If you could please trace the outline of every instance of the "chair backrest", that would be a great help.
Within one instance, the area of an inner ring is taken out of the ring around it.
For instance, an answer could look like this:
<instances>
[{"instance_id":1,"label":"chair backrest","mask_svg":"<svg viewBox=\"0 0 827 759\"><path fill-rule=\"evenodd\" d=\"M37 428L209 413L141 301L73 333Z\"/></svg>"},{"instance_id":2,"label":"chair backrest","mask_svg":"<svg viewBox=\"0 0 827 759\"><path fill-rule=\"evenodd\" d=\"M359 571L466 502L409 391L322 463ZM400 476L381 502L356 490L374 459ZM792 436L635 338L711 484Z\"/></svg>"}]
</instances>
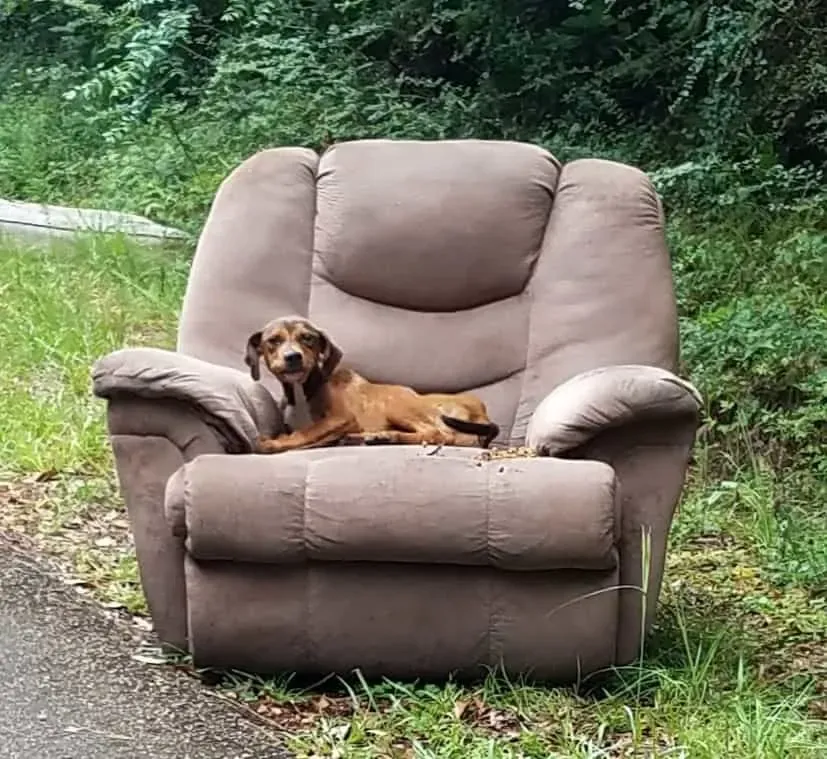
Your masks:
<instances>
[{"instance_id":1,"label":"chair backrest","mask_svg":"<svg viewBox=\"0 0 827 759\"><path fill-rule=\"evenodd\" d=\"M530 415L541 399L559 383L584 370L610 364L643 363L674 370L678 359L678 332L672 276L660 200L646 176L633 166L587 158L563 165L547 151L524 143L474 140L434 141L367 140L336 144L319 157L313 151L296 148L267 149L254 155L229 174L217 193L194 257L180 325L179 351L242 370L246 338L268 320L286 314L304 314L328 332L345 353L344 362L372 380L410 385L421 391L475 391L487 402L491 415L503 428L500 440L521 444Z\"/></svg>"}]
</instances>

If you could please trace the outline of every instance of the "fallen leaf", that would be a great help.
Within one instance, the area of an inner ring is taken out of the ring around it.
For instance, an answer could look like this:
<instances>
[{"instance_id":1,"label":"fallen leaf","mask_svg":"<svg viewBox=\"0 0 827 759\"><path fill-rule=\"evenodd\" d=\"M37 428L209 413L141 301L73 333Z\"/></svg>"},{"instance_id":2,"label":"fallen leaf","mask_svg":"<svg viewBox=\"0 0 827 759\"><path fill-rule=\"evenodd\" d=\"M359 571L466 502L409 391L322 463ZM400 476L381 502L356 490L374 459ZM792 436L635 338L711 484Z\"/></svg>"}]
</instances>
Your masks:
<instances>
[{"instance_id":1,"label":"fallen leaf","mask_svg":"<svg viewBox=\"0 0 827 759\"><path fill-rule=\"evenodd\" d=\"M454 709L454 715L456 719L460 720L468 708L470 702L466 701L459 700L455 702Z\"/></svg>"},{"instance_id":2,"label":"fallen leaf","mask_svg":"<svg viewBox=\"0 0 827 759\"><path fill-rule=\"evenodd\" d=\"M163 654L157 653L139 653L141 652L130 655L132 659L141 663L151 665L163 665L168 663L168 659Z\"/></svg>"},{"instance_id":3,"label":"fallen leaf","mask_svg":"<svg viewBox=\"0 0 827 759\"><path fill-rule=\"evenodd\" d=\"M151 620L145 617L141 617L133 614L132 619L133 623L144 632L150 632L153 628L153 624Z\"/></svg>"},{"instance_id":4,"label":"fallen leaf","mask_svg":"<svg viewBox=\"0 0 827 759\"><path fill-rule=\"evenodd\" d=\"M350 732L351 727L350 723L344 723L346 724L336 725L331 727L328 732L332 736L338 740L342 741L346 739Z\"/></svg>"}]
</instances>

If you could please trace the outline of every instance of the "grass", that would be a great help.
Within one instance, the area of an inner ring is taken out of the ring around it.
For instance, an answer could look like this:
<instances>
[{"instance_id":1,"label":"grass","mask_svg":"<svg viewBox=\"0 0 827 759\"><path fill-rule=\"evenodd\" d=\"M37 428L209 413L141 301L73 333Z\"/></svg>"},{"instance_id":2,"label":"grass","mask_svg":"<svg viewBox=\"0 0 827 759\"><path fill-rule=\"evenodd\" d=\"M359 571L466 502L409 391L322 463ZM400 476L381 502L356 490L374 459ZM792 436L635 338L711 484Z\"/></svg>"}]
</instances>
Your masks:
<instances>
[{"instance_id":1,"label":"grass","mask_svg":"<svg viewBox=\"0 0 827 759\"><path fill-rule=\"evenodd\" d=\"M758 452L727 462L722 448L701 441L688 489L675 523L660 614L642 664L616 671L601 688L546 689L493 676L475 687L392 682L336 681L308 691L289 680L264 681L230 673L215 687L285 730L287 744L300 756L502 759L513 757L655 757L799 759L827 754L827 587L827 523L817 476L806 466L778 468ZM0 446L0 528L49 554L101 601L141 616L144 611L130 535L112 473L112 460L105 436L103 403L90 395L89 367L96 358L128 343L172 347L189 260L182 251L141 249L119 239L88 238L47 247L24 247L0 242L0 384L0 416L5 424ZM737 450L751 449L746 430Z\"/></svg>"},{"instance_id":2,"label":"grass","mask_svg":"<svg viewBox=\"0 0 827 759\"><path fill-rule=\"evenodd\" d=\"M174 347L174 328L188 268L187 259L174 250L156 251L137 249L125 239L90 237L72 243L62 242L43 248L0 243L0 384L0 414L5 430L0 442L0 526L25 536L50 553L60 557L106 602L142 611L144 602L137 581L135 559L113 476L113 461L105 434L103 403L91 395L90 367L95 359L127 343Z\"/></svg>"},{"instance_id":3,"label":"grass","mask_svg":"<svg viewBox=\"0 0 827 759\"><path fill-rule=\"evenodd\" d=\"M90 237L77 244L57 243L47 249L4 246L0 260L0 342L4 349L0 358L0 369L4 390L0 398L0 409L6 432L0 444L0 460L29 471L79 471L100 474L111 466L106 441L101 438L101 403L90 395L90 364L94 359L126 343L173 347L175 321L186 279L187 259L168 252L137 250L125 240Z\"/></svg>"}]
</instances>

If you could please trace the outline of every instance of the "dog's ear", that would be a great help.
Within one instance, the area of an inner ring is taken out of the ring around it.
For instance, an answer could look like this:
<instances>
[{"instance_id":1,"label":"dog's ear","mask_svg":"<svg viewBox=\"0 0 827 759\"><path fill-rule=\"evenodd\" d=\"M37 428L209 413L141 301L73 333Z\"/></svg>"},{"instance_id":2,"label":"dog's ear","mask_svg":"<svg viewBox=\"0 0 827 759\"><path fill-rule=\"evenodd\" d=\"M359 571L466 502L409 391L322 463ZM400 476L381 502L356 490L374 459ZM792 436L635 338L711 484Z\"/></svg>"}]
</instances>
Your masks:
<instances>
[{"instance_id":1,"label":"dog's ear","mask_svg":"<svg viewBox=\"0 0 827 759\"><path fill-rule=\"evenodd\" d=\"M250 370L251 377L257 382L260 378L260 349L262 338L262 331L258 331L250 335L247 344L245 356L245 362Z\"/></svg>"},{"instance_id":2,"label":"dog's ear","mask_svg":"<svg viewBox=\"0 0 827 759\"><path fill-rule=\"evenodd\" d=\"M319 354L318 365L320 371L325 381L331 376L340 362L343 356L342 352L323 331L319 331L319 335L321 340L321 349Z\"/></svg>"}]
</instances>

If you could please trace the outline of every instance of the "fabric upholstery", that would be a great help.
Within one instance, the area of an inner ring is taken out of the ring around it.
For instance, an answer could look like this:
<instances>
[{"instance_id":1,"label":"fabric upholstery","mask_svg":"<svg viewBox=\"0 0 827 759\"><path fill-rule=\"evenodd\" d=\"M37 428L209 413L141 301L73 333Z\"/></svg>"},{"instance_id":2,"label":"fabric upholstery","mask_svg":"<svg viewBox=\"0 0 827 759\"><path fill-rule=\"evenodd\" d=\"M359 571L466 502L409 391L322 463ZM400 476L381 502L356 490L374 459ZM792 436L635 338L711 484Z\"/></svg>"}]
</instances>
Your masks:
<instances>
[{"instance_id":1,"label":"fabric upholstery","mask_svg":"<svg viewBox=\"0 0 827 759\"><path fill-rule=\"evenodd\" d=\"M618 547L621 562L617 663L626 664L638 656L642 639L653 623L664 570L669 529L683 486L697 426L697 417L687 413L668 419L650 419L619 426L610 427L567 455L577 458L604 462L612 466L619 482L621 520ZM645 599L646 609L641 608Z\"/></svg>"},{"instance_id":2,"label":"fabric upholstery","mask_svg":"<svg viewBox=\"0 0 827 759\"><path fill-rule=\"evenodd\" d=\"M134 348L116 351L97 361L93 368L93 391L97 396L110 399L127 396L150 399L174 399L190 404L202 415L206 423L214 426L225 441L229 452L251 452L257 436L261 434L272 434L281 429L281 415L272 395L261 385L252 381L248 374L225 367L212 364L174 352L149 348Z\"/></svg>"},{"instance_id":3,"label":"fabric upholstery","mask_svg":"<svg viewBox=\"0 0 827 759\"><path fill-rule=\"evenodd\" d=\"M532 306L526 358L530 371L525 372L510 438L513 443L523 442L528 424L541 400L562 382L582 372L614 364L640 364L676 371L678 358L678 338L676 308L661 205L651 181L637 168L596 158L572 161L562 168L541 254L529 287Z\"/></svg>"},{"instance_id":4,"label":"fabric upholstery","mask_svg":"<svg viewBox=\"0 0 827 759\"><path fill-rule=\"evenodd\" d=\"M662 207L651 182L640 170L615 162L587 158L564 164L537 146L478 140L432 142L373 140L337 144L322 155L300 148L270 148L250 157L229 174L216 195L196 250L182 311L176 352L125 350L105 358L95 367L95 392L109 401L109 428L135 537L141 576L160 638L187 647L198 665L325 674L359 668L364 674L409 677L477 676L488 666L562 682L635 658L656 611L670 522L682 488L696 430L700 400L693 386L677 377L679 331ZM266 371L257 385L249 379L243 358L247 338L270 319L287 313L306 315L327 332L344 352L344 362L374 381L404 383L423 391L475 391L502 430L495 444L530 444L546 455L539 458L480 461L472 449L387 447L319 449L267 457L249 455L255 434L280 428L281 386Z\"/></svg>"},{"instance_id":5,"label":"fabric upholstery","mask_svg":"<svg viewBox=\"0 0 827 759\"><path fill-rule=\"evenodd\" d=\"M186 591L182 569L184 554L183 541L175 538L158 518L157 511L160 500L159 491L163 492L167 479L183 462L180 451L165 438L121 435L113 435L111 439L116 461L118 477L125 497L130 524L134 536L140 581L153 622L154 630L167 645L187 651L186 604Z\"/></svg>"},{"instance_id":6,"label":"fabric upholstery","mask_svg":"<svg viewBox=\"0 0 827 759\"><path fill-rule=\"evenodd\" d=\"M165 521L163 497L168 478L187 461L203 455L224 452L223 444L214 429L210 427L186 404L170 399L149 400L136 397L118 397L109 402L108 423L120 486L125 499L135 546L141 582L157 636L169 648L186 651L188 647L186 609L187 605L183 563L184 553L183 540L173 535Z\"/></svg>"},{"instance_id":7,"label":"fabric upholstery","mask_svg":"<svg viewBox=\"0 0 827 759\"><path fill-rule=\"evenodd\" d=\"M311 149L279 148L261 151L248 159L231 172L219 188L199 239L189 276L178 333L177 351L209 362L246 371L242 352L248 336L277 314L306 313L313 246L313 224L316 202L316 176L318 157ZM276 389L276 384L267 379L270 387Z\"/></svg>"},{"instance_id":8,"label":"fabric upholstery","mask_svg":"<svg viewBox=\"0 0 827 759\"><path fill-rule=\"evenodd\" d=\"M579 374L558 386L540 402L531 419L527 434L527 445L547 455L558 455L587 443L593 436L613 427L651 419L677 417L684 415L697 416L701 406L701 396L691 383L657 367L633 365L603 367Z\"/></svg>"},{"instance_id":9,"label":"fabric upholstery","mask_svg":"<svg viewBox=\"0 0 827 759\"><path fill-rule=\"evenodd\" d=\"M472 308L519 295L525 287L539 253L559 172L559 163L547 152L528 144L467 141L420 143L369 140L341 145L327 152L320 161L317 184L314 274L348 294L364 300L409 311L450 312ZM472 250L472 255L456 254Z\"/></svg>"},{"instance_id":10,"label":"fabric upholstery","mask_svg":"<svg viewBox=\"0 0 827 759\"><path fill-rule=\"evenodd\" d=\"M424 678L479 678L492 669L551 682L570 683L614 663L618 618L617 571L505 572L486 567L391 563L314 563L292 566L197 560L187 556L186 571L191 649L195 666L234 667L253 672L293 672L322 677L332 672L347 674L357 667L365 677Z\"/></svg>"},{"instance_id":11,"label":"fabric upholstery","mask_svg":"<svg viewBox=\"0 0 827 759\"><path fill-rule=\"evenodd\" d=\"M346 363L375 381L405 383L423 391L475 391L485 400L502 431L498 442L521 445L534 408L557 384L583 371L610 364L640 363L674 371L677 364L677 319L660 202L648 178L638 169L607 160L585 159L562 165L548 151L518 143L480 140L420 141L368 140L335 145L319 160L311 151L283 148L261 151L229 174L215 199L196 252L183 308L178 348L186 354L244 371L240 345L275 314L300 313L326 329L344 351ZM278 398L279 384L265 373L263 383ZM244 229L245 247L239 249L235 230ZM381 298L375 291L383 282L386 290Z\"/></svg>"},{"instance_id":12,"label":"fabric upholstery","mask_svg":"<svg viewBox=\"0 0 827 759\"><path fill-rule=\"evenodd\" d=\"M196 559L285 564L325 561L398 562L490 566L506 570L609 569L615 567L615 478L612 468L597 462L545 459L475 460L460 448L445 448L433 454L413 445L385 450L375 447L302 451L283 456L203 456L180 469L167 485L167 514L175 534L186 537L186 550Z\"/></svg>"}]
</instances>

